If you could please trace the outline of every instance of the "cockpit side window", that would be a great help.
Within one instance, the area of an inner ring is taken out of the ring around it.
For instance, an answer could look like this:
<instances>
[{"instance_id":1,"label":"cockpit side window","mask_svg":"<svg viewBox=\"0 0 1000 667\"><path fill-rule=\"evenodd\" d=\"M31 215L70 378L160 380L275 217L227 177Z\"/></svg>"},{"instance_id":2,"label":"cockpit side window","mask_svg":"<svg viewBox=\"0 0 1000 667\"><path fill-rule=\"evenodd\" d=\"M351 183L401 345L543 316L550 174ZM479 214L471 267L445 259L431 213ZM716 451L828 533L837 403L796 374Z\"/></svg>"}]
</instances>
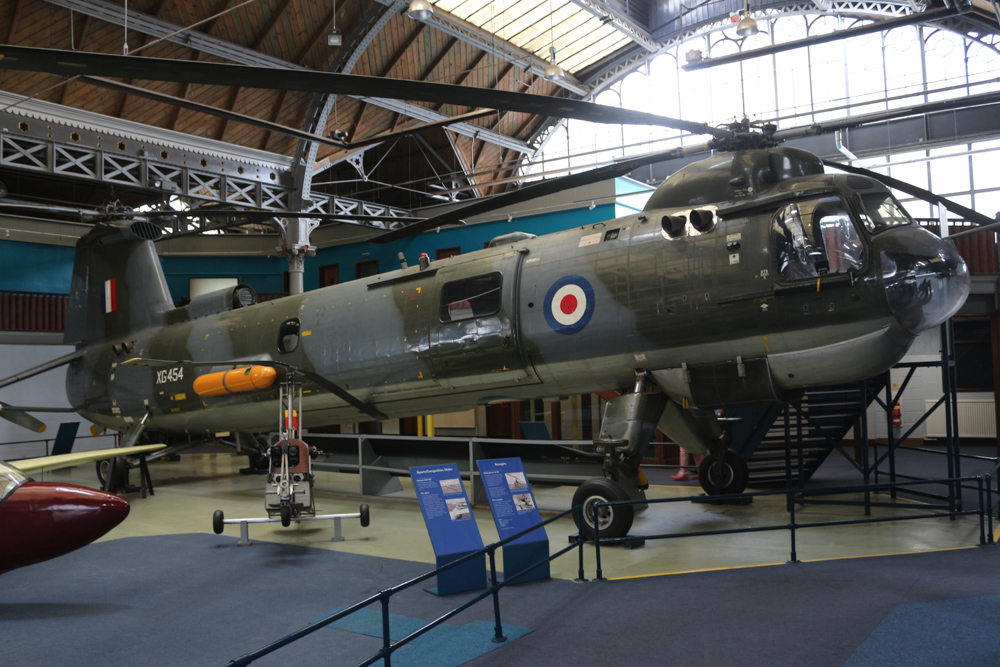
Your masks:
<instances>
[{"instance_id":1,"label":"cockpit side window","mask_svg":"<svg viewBox=\"0 0 1000 667\"><path fill-rule=\"evenodd\" d=\"M30 479L17 469L0 462L0 505L20 486Z\"/></svg>"},{"instance_id":2,"label":"cockpit side window","mask_svg":"<svg viewBox=\"0 0 1000 667\"><path fill-rule=\"evenodd\" d=\"M811 279L831 274L841 274L861 267L864 262L864 246L851 220L843 200L836 195L790 203L778 210L773 220L773 231L780 279L784 281Z\"/></svg>"},{"instance_id":3,"label":"cockpit side window","mask_svg":"<svg viewBox=\"0 0 1000 667\"><path fill-rule=\"evenodd\" d=\"M911 218L891 194L883 192L856 194L852 200L856 204L863 223L868 231L872 233L878 233L892 227L906 225L913 223Z\"/></svg>"},{"instance_id":4,"label":"cockpit side window","mask_svg":"<svg viewBox=\"0 0 1000 667\"><path fill-rule=\"evenodd\" d=\"M495 314L500 310L501 296L502 274L498 272L447 282L442 286L439 318L441 322L452 322Z\"/></svg>"}]
</instances>

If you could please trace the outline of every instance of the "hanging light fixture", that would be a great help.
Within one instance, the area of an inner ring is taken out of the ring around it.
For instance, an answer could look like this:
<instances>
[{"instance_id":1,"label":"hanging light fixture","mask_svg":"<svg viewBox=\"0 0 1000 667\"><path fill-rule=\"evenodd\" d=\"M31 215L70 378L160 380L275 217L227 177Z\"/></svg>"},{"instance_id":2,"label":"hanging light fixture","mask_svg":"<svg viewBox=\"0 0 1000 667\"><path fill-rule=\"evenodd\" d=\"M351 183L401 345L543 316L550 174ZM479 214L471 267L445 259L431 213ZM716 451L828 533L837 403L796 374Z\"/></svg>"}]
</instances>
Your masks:
<instances>
[{"instance_id":1,"label":"hanging light fixture","mask_svg":"<svg viewBox=\"0 0 1000 667\"><path fill-rule=\"evenodd\" d=\"M750 37L758 34L759 30L757 23L750 15L749 0L745 0L744 4L744 8L741 13L742 17L737 26L736 31L737 35L743 38Z\"/></svg>"},{"instance_id":2,"label":"hanging light fixture","mask_svg":"<svg viewBox=\"0 0 1000 667\"><path fill-rule=\"evenodd\" d=\"M564 69L557 64L556 55L556 50L555 46L550 46L551 62L544 71L543 76L544 79L552 82L560 82L566 79L567 75Z\"/></svg>"},{"instance_id":3,"label":"hanging light fixture","mask_svg":"<svg viewBox=\"0 0 1000 667\"><path fill-rule=\"evenodd\" d=\"M336 27L336 0L333 1L333 16L331 29L327 36L327 45L333 47L342 45L342 36Z\"/></svg>"},{"instance_id":4,"label":"hanging light fixture","mask_svg":"<svg viewBox=\"0 0 1000 667\"><path fill-rule=\"evenodd\" d=\"M554 13L551 0L550 1L550 41L551 39L550 52L551 62L544 71L543 76L544 79L551 82L559 82L563 81L568 77L565 71L557 62L554 34Z\"/></svg>"},{"instance_id":5,"label":"hanging light fixture","mask_svg":"<svg viewBox=\"0 0 1000 667\"><path fill-rule=\"evenodd\" d=\"M430 19L434 13L433 5L427 0L412 0L407 8L406 15L412 19L424 22Z\"/></svg>"}]
</instances>

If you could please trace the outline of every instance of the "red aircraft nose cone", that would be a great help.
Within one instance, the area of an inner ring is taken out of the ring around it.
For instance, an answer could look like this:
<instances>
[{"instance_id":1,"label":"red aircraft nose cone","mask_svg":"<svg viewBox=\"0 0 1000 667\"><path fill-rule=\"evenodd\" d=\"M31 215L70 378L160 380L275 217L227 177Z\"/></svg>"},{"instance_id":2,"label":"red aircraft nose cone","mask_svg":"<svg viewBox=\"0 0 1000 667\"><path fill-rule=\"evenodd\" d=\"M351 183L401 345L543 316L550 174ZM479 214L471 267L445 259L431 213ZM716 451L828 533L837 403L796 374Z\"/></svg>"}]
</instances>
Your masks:
<instances>
[{"instance_id":1,"label":"red aircraft nose cone","mask_svg":"<svg viewBox=\"0 0 1000 667\"><path fill-rule=\"evenodd\" d=\"M4 528L4 539L0 541L0 572L56 557L86 545L102 536L123 521L129 513L129 504L120 498L105 492L69 484L38 482L28 482L19 487L0 506L0 523Z\"/></svg>"}]
</instances>

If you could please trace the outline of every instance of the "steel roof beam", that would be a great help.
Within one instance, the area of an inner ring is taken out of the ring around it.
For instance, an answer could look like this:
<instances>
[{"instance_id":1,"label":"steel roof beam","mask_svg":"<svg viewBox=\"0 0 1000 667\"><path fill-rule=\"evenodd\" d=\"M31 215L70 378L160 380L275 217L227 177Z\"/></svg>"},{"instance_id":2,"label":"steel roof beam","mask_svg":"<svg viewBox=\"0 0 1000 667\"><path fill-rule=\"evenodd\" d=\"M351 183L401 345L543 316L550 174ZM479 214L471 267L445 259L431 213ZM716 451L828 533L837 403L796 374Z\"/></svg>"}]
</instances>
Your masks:
<instances>
[{"instance_id":1,"label":"steel roof beam","mask_svg":"<svg viewBox=\"0 0 1000 667\"><path fill-rule=\"evenodd\" d=\"M507 62L511 63L540 77L544 76L545 69L549 66L549 62L498 37L439 8L435 7L433 15L425 23L439 30ZM584 98L590 93L589 88L567 73L565 81L552 82ZM384 5L391 5L393 0L375 0ZM523 150L520 152L530 152L530 150Z\"/></svg>"},{"instance_id":2,"label":"steel roof beam","mask_svg":"<svg viewBox=\"0 0 1000 667\"><path fill-rule=\"evenodd\" d=\"M184 32L174 35L181 27L132 10L128 12L128 25L130 29L157 37L240 64L287 69L309 70L304 66L286 61L197 32ZM125 25L125 8L98 0L44 0L50 3L117 25ZM525 153L530 153L531 149L524 142L466 123L458 123L448 128L452 131ZM444 120L448 116L432 111L432 117L428 117L427 108L401 101L352 96L393 111L425 122Z\"/></svg>"},{"instance_id":3,"label":"steel roof beam","mask_svg":"<svg viewBox=\"0 0 1000 667\"><path fill-rule=\"evenodd\" d=\"M575 4L604 22L608 23L618 31L628 37L634 42L650 52L655 52L660 49L660 45L653 38L646 28L641 26L630 17L602 0L570 0Z\"/></svg>"}]
</instances>

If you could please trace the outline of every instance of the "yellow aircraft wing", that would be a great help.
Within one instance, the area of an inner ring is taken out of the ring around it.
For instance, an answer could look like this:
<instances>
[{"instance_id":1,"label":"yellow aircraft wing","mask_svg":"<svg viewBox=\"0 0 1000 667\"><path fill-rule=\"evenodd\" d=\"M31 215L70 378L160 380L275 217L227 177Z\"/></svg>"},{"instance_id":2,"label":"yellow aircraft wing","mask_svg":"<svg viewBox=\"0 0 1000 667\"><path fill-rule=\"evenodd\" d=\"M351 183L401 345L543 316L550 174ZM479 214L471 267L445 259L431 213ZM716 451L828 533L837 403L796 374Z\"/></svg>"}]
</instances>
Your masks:
<instances>
[{"instance_id":1,"label":"yellow aircraft wing","mask_svg":"<svg viewBox=\"0 0 1000 667\"><path fill-rule=\"evenodd\" d=\"M82 463L101 460L153 451L165 448L166 444L147 445L105 449L19 460L7 463L27 474L69 467Z\"/></svg>"}]
</instances>

